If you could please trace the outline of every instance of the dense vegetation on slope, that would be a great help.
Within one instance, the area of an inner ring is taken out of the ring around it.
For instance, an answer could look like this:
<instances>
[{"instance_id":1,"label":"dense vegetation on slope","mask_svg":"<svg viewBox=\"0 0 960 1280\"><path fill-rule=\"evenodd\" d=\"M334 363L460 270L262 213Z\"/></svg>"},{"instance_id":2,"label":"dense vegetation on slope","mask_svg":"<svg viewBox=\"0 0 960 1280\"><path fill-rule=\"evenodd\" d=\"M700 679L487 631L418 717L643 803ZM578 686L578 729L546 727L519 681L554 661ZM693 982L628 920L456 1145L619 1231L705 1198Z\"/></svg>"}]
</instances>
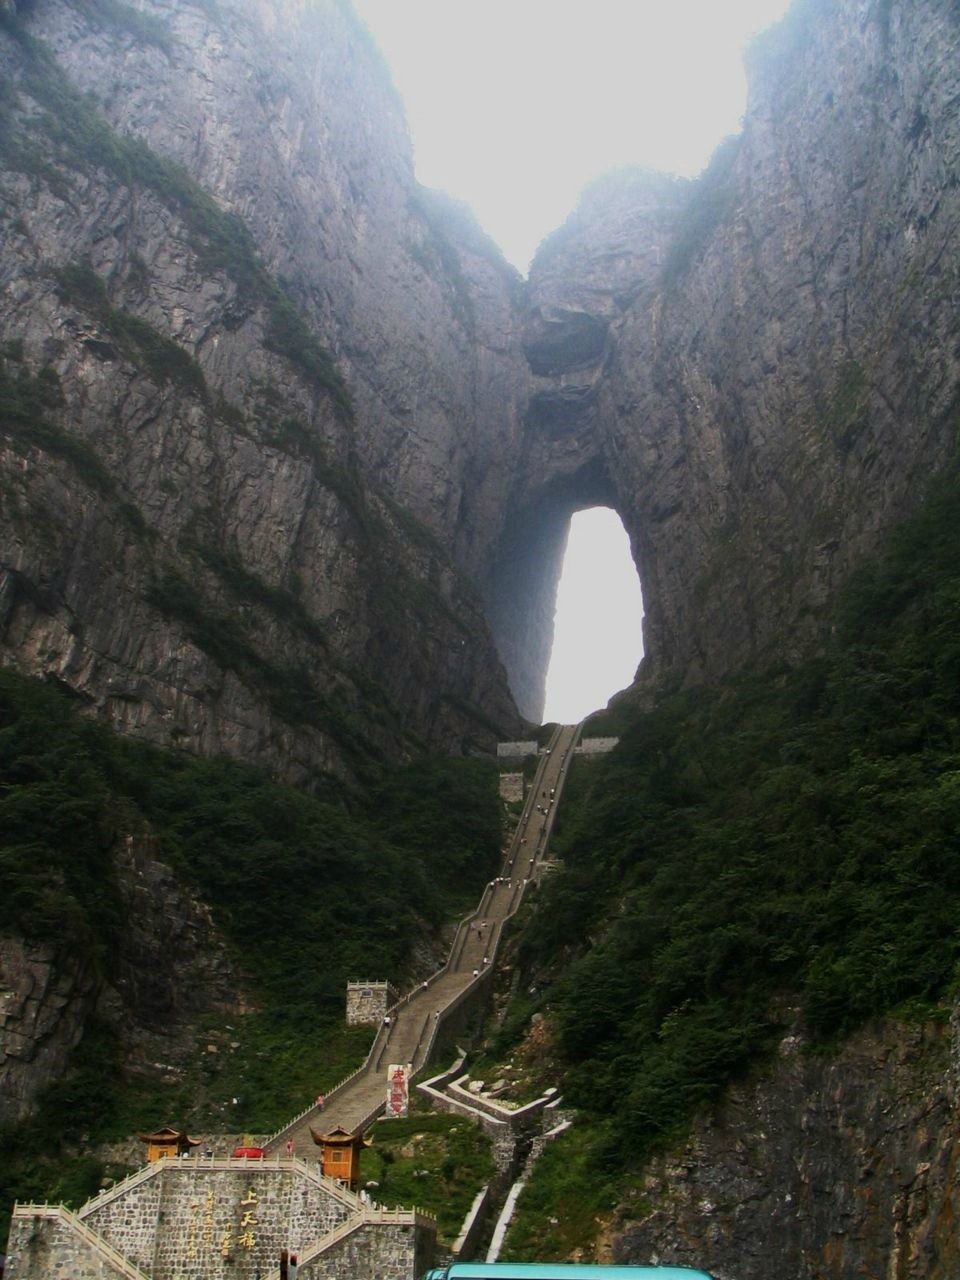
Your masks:
<instances>
[{"instance_id":1,"label":"dense vegetation on slope","mask_svg":"<svg viewBox=\"0 0 960 1280\"><path fill-rule=\"evenodd\" d=\"M366 792L311 795L273 782L256 770L225 760L204 760L123 740L89 719L60 690L0 669L0 930L80 952L110 980L125 927L113 855L125 832L149 831L158 853L200 892L249 976L258 1013L240 1020L232 1035L242 1046L228 1061L204 1062L178 1092L168 1085L127 1093L119 1076L122 1046L115 1030L101 1025L85 1039L72 1076L52 1090L38 1120L3 1138L7 1159L0 1192L23 1197L50 1193L34 1163L37 1154L71 1147L78 1134L123 1137L139 1127L174 1120L210 1128L271 1129L303 1107L318 1087L328 1088L359 1060L366 1046L366 1032L343 1037L344 986L349 977L400 976L416 939L477 896L496 863L501 834L495 767L486 760L425 758L387 773ZM212 1103L239 1094L242 1103L225 1118Z\"/></svg>"},{"instance_id":2,"label":"dense vegetation on slope","mask_svg":"<svg viewBox=\"0 0 960 1280\"><path fill-rule=\"evenodd\" d=\"M422 1112L419 1108L419 1098L412 1100L412 1112L406 1119L389 1119L376 1126L372 1133L373 1147L364 1154L364 1175L376 1183L376 1200L385 1206L418 1207L436 1216L439 1239L449 1247L453 1245L476 1195L496 1173L489 1135L471 1120L454 1114Z\"/></svg>"},{"instance_id":3,"label":"dense vegetation on slope","mask_svg":"<svg viewBox=\"0 0 960 1280\"><path fill-rule=\"evenodd\" d=\"M555 849L566 865L552 881L521 945L524 967L547 985L543 1003L555 1027L567 1098L586 1113L588 1126L541 1170L514 1248L564 1251L577 1241L566 1229L572 1202L597 1209L610 1185L635 1168L649 1150L682 1133L698 1106L715 1098L728 1080L772 1043L797 1010L813 1043L827 1046L873 1014L937 1015L936 1002L955 987L960 946L960 464L939 479L918 514L897 532L884 556L846 591L826 654L799 669L742 675L714 687L672 693L647 715L626 716L619 748L606 760L577 767L567 787ZM544 1223L550 1213L563 1219L552 1235Z\"/></svg>"}]
</instances>

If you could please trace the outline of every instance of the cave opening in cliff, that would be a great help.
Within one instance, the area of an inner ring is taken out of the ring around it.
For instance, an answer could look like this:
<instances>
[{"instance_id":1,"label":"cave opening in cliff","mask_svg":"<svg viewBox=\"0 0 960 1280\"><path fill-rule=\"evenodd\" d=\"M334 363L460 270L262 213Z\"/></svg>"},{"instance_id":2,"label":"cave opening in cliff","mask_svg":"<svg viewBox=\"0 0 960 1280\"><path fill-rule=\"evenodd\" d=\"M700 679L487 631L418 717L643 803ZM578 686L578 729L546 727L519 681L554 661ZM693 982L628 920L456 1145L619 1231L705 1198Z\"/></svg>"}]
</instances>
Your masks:
<instances>
[{"instance_id":1,"label":"cave opening in cliff","mask_svg":"<svg viewBox=\"0 0 960 1280\"><path fill-rule=\"evenodd\" d=\"M609 507L595 507L577 512L571 517L556 601L553 643L546 679L545 720L572 724L605 705L612 696L630 684L642 656L642 592L627 533L618 514Z\"/></svg>"},{"instance_id":2,"label":"cave opening in cliff","mask_svg":"<svg viewBox=\"0 0 960 1280\"><path fill-rule=\"evenodd\" d=\"M642 654L640 580L619 510L618 495L603 456L584 450L572 468L566 457L561 471L545 466L517 496L501 534L485 588L487 617L519 712L527 720L538 725L546 719L571 723L604 706L613 694L631 682ZM551 681L556 694L547 699L547 673L556 650L556 664ZM564 593L571 601L558 612L558 586L565 575Z\"/></svg>"}]
</instances>

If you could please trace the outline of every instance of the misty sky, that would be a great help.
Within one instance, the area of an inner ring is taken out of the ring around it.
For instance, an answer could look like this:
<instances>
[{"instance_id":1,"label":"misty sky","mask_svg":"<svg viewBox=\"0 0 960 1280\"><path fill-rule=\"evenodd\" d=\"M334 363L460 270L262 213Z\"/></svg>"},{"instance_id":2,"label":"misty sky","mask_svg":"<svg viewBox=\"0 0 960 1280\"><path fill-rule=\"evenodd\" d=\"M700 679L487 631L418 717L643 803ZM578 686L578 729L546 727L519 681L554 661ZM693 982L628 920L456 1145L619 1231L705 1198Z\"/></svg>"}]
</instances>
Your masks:
<instances>
[{"instance_id":1,"label":"misty sky","mask_svg":"<svg viewBox=\"0 0 960 1280\"><path fill-rule=\"evenodd\" d=\"M354 4L385 56L403 100L414 142L418 180L465 200L506 255L524 273L538 242L566 218L585 183L608 169L632 163L690 176L700 171L720 138L738 129L746 95L740 53L748 37L783 15L787 0L354 0Z\"/></svg>"},{"instance_id":2,"label":"misty sky","mask_svg":"<svg viewBox=\"0 0 960 1280\"><path fill-rule=\"evenodd\" d=\"M353 0L384 55L405 105L414 144L418 180L465 201L507 257L525 274L538 242L564 221L585 184L608 169L634 164L692 177L702 169L720 138L737 131L746 101L741 49L751 36L783 15L788 0ZM567 554L587 561L590 586L603 585L600 597L568 607L567 565L561 583L554 661L564 666L549 674L546 719L570 722L599 707L630 680L640 657L636 578L618 519L600 514L574 524ZM633 657L621 653L624 634L634 636ZM585 539L582 557L575 555L580 538ZM601 645L606 636L614 644L610 652Z\"/></svg>"}]
</instances>

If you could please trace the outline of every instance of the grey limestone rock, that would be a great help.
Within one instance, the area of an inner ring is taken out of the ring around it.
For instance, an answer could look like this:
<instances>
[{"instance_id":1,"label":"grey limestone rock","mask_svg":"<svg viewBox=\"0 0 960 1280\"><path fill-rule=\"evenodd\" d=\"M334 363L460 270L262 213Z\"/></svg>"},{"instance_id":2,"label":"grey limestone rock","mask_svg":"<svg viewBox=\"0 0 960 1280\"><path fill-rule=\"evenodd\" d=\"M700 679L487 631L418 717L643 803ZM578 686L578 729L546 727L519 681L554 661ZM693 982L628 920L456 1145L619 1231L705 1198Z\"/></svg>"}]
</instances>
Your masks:
<instances>
[{"instance_id":1,"label":"grey limestone rock","mask_svg":"<svg viewBox=\"0 0 960 1280\"><path fill-rule=\"evenodd\" d=\"M594 500L598 471L630 534L644 592L647 665L658 680L669 671L690 684L759 658L794 660L822 638L822 607L889 526L921 500L925 480L948 455L957 429L958 354L956 346L958 175L958 25L956 8L942 0L914 4L804 2L754 45L748 62L752 90L741 136L722 145L704 176L690 184L642 174L616 175L587 194L580 210L546 243L532 266L526 344L541 383L528 414L528 456L536 461L517 487L515 521L545 524L560 489L563 512Z\"/></svg>"},{"instance_id":2,"label":"grey limestone rock","mask_svg":"<svg viewBox=\"0 0 960 1280\"><path fill-rule=\"evenodd\" d=\"M700 1123L683 1147L651 1162L637 1191L621 1204L604 1242L616 1262L669 1261L701 1266L705 1257L718 1280L765 1280L773 1274L843 1280L853 1276L896 1275L909 1280L947 1280L958 1271L957 1243L951 1225L957 1212L955 1078L945 1069L951 1036L943 1026L913 1027L891 1021L876 1023L853 1036L835 1056L810 1053L798 1027L785 1036L770 1067L729 1090L722 1107Z\"/></svg>"},{"instance_id":3,"label":"grey limestone rock","mask_svg":"<svg viewBox=\"0 0 960 1280\"><path fill-rule=\"evenodd\" d=\"M133 1075L177 1081L196 1048L197 1022L204 1015L243 1012L242 983L207 907L185 888L170 867L158 860L148 837L131 833L121 839L114 860L124 925L108 977L97 964L66 948L30 942L13 933L0 938L0 1124L11 1124L30 1114L37 1094L62 1077L93 1013L110 1023L123 1039L125 1069Z\"/></svg>"},{"instance_id":4,"label":"grey limestone rock","mask_svg":"<svg viewBox=\"0 0 960 1280\"><path fill-rule=\"evenodd\" d=\"M924 482L949 452L956 420L957 19L949 0L903 3L803 0L750 53L751 97L743 129L695 183L629 171L595 183L570 221L545 242L525 286L459 206L416 185L401 108L374 47L346 4L227 0L212 7L152 0L114 11L39 0L0 34L6 93L1 336L19 352L23 374L56 373L62 398L46 415L91 447L106 474L22 433L3 456L3 645L9 661L63 678L124 732L269 762L293 778L358 767L357 751L398 754L419 741L452 750L485 749L516 717L540 718L556 582L571 512L601 502L616 507L628 529L645 594L645 679L711 679L749 659L795 659L823 636L823 606L886 529L921 499ZM192 609L245 627L245 651L229 654L186 617ZM63 271L83 261L101 278L102 298L63 288ZM160 599L178 576L194 587L193 599ZM50 106L76 116L76 128L51 123Z\"/></svg>"},{"instance_id":5,"label":"grey limestone rock","mask_svg":"<svg viewBox=\"0 0 960 1280\"><path fill-rule=\"evenodd\" d=\"M517 720L472 584L482 550L460 534L468 504L482 515L489 458L467 457L486 419L510 429L499 406L515 396L524 357L509 337L516 276L459 214L415 185L399 105L360 26L341 4L150 5L98 21L99 9L44 1L0 37L9 143L5 152L2 332L11 380L55 376L58 392L44 408L57 444L23 430L5 441L2 546L4 653L21 667L63 679L122 732L271 764L293 779L357 769L365 756L396 755L419 742L454 751L487 748ZM74 112L67 128L48 112ZM466 467L478 480L464 497Z\"/></svg>"}]
</instances>

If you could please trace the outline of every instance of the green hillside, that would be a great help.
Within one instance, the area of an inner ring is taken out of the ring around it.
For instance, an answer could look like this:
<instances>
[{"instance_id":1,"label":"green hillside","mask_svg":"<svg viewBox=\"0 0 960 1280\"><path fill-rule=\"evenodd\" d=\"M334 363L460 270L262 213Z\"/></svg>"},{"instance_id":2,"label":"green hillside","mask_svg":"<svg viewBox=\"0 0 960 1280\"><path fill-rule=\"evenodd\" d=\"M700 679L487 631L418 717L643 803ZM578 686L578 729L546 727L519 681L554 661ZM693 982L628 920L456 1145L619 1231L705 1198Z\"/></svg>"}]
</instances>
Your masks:
<instances>
[{"instance_id":1,"label":"green hillside","mask_svg":"<svg viewBox=\"0 0 960 1280\"><path fill-rule=\"evenodd\" d=\"M172 864L210 907L246 979L257 1012L236 1020L226 1035L215 1018L203 1033L225 1047L216 1058L200 1055L183 1085L132 1083L123 1077L123 1040L116 1025L91 1024L65 1079L50 1089L34 1119L0 1135L5 1155L0 1176L0 1217L13 1197L82 1199L97 1187L101 1165L84 1151L104 1139L124 1138L141 1127L173 1122L203 1130L271 1131L359 1063L369 1044L369 1031L342 1027L347 978L383 975L397 981L409 966L413 944L474 902L497 862L502 824L494 764L485 760L425 758L385 772L361 793L330 782L325 794L307 794L227 759L203 760L122 740L88 717L57 688L0 669L0 929L82 955L108 981L114 974L124 923L113 860L119 839L132 830L151 834L157 855ZM222 1098L241 1099L226 1117Z\"/></svg>"},{"instance_id":2,"label":"green hillside","mask_svg":"<svg viewBox=\"0 0 960 1280\"><path fill-rule=\"evenodd\" d=\"M683 1133L696 1110L777 1039L791 1008L799 1008L812 1040L826 1048L871 1015L946 1016L937 1003L955 988L960 947L960 469L954 462L935 484L917 515L897 531L883 557L857 577L843 596L826 653L798 669L749 672L715 686L670 693L647 715L623 710L592 722L587 732L621 731L620 747L604 760L575 767L566 791L553 852L565 861L519 943L522 966L555 1030L566 1098L584 1112L588 1123L539 1169L511 1243L517 1256L564 1251L582 1229L582 1206L596 1210L652 1149ZM561 1225L541 1227L551 1213Z\"/></svg>"}]
</instances>

